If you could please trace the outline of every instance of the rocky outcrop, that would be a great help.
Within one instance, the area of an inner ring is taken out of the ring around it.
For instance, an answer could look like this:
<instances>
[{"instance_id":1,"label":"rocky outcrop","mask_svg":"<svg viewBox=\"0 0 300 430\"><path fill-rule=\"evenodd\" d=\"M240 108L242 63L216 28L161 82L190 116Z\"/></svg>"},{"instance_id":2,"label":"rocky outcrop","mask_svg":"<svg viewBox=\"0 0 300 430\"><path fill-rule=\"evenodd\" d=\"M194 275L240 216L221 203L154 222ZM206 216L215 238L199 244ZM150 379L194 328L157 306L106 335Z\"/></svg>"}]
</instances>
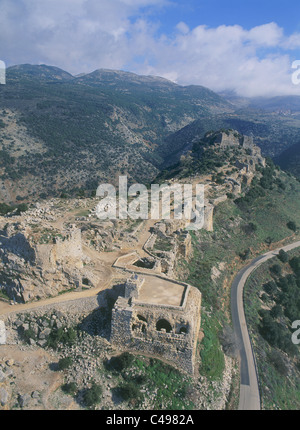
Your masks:
<instances>
[{"instance_id":1,"label":"rocky outcrop","mask_svg":"<svg viewBox=\"0 0 300 430\"><path fill-rule=\"evenodd\" d=\"M81 231L73 226L61 232L46 230L35 236L32 229L25 227L20 223L13 223L0 231L0 238L1 246L0 250L1 280L1 287L10 298L18 302L25 302L32 299L52 296L57 294L61 291L81 287L83 278L87 279L86 285L93 285L98 281L83 264L85 258L82 251Z\"/></svg>"}]
</instances>

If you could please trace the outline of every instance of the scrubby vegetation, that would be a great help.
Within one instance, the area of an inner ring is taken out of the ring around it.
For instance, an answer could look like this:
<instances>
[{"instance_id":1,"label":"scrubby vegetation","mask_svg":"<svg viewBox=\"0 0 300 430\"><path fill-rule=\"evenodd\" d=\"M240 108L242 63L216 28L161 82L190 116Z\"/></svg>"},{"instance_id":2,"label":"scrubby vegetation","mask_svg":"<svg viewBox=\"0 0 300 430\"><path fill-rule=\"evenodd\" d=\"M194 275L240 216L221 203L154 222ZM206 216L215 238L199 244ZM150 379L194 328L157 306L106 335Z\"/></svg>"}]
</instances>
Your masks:
<instances>
[{"instance_id":1,"label":"scrubby vegetation","mask_svg":"<svg viewBox=\"0 0 300 430\"><path fill-rule=\"evenodd\" d=\"M61 328L56 328L52 329L52 330L47 338L47 347L53 348L54 350L58 349L61 345L70 345L75 343L77 338L77 333L75 329L71 327L59 327Z\"/></svg>"},{"instance_id":2,"label":"scrubby vegetation","mask_svg":"<svg viewBox=\"0 0 300 430\"><path fill-rule=\"evenodd\" d=\"M292 322L299 319L300 313L300 261L299 250L295 250L288 253L282 253L270 261L264 264L253 273L247 283L245 296L247 321L250 326L258 367L262 400L264 409L299 409L300 403L300 354L299 347L292 342ZM274 267L280 267L275 272Z\"/></svg>"},{"instance_id":3,"label":"scrubby vegetation","mask_svg":"<svg viewBox=\"0 0 300 430\"><path fill-rule=\"evenodd\" d=\"M17 215L27 211L28 209L28 205L24 203L23 203L16 205L9 205L5 203L0 203L0 215L6 215L9 213L13 212Z\"/></svg>"},{"instance_id":4,"label":"scrubby vegetation","mask_svg":"<svg viewBox=\"0 0 300 430\"><path fill-rule=\"evenodd\" d=\"M101 398L102 392L102 387L94 383L93 383L91 387L88 389L86 389L83 395L83 400L85 405L89 407L92 407L99 403Z\"/></svg>"},{"instance_id":5,"label":"scrubby vegetation","mask_svg":"<svg viewBox=\"0 0 300 430\"><path fill-rule=\"evenodd\" d=\"M230 326L230 319L224 313L224 307L228 307L231 281L234 274L251 259L267 250L272 246L276 247L276 242L287 240L297 240L298 232L290 229L287 224L292 218L298 226L300 221L300 188L297 180L281 172L269 159L266 168L258 168L257 173L257 178L250 187L244 187L244 196L238 199L229 199L215 208L213 232L200 231L192 232L193 256L188 263L183 259L178 262L177 266L182 279L199 288L202 294L202 328L204 337L200 345L200 355L201 359L200 374L216 381L221 377L224 369L224 351L228 349L230 354L234 354L237 349L233 338L224 342L224 328ZM284 274L283 265L287 258L285 253L281 253L270 265L269 274L276 286L278 303L273 303L272 309L262 310L259 325L261 332L270 337L275 349L281 347L280 355L295 352L294 344L285 340L288 330L285 326L280 325L279 319L282 311L284 319L296 315L297 297L299 293L296 289L296 278L289 285L289 293L282 290L292 273ZM272 359L280 368L281 362L277 355L272 353ZM297 271L297 263L290 259L290 270ZM213 269L220 275L213 279ZM265 290L265 299L269 300L268 294Z\"/></svg>"}]
</instances>

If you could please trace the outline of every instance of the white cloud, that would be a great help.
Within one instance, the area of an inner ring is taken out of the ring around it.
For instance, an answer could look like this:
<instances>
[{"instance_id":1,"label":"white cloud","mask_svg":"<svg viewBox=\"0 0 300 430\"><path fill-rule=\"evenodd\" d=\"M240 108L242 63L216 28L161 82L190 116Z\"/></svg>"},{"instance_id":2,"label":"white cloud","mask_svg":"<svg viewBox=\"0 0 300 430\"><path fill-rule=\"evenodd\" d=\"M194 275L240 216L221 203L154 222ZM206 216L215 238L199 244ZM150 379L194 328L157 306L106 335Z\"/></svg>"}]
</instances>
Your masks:
<instances>
[{"instance_id":1,"label":"white cloud","mask_svg":"<svg viewBox=\"0 0 300 430\"><path fill-rule=\"evenodd\" d=\"M180 22L176 25L176 29L180 31L181 33L186 34L190 31L190 30L186 23L181 21L182 22Z\"/></svg>"},{"instance_id":2,"label":"white cloud","mask_svg":"<svg viewBox=\"0 0 300 430\"><path fill-rule=\"evenodd\" d=\"M206 86L217 91L221 91L225 89L236 90L238 94L248 96L292 94L300 94L300 86L296 87L292 82L292 61L287 52L283 51L284 46L296 40L295 35L291 38L286 38L282 29L274 23L269 23L246 31L239 25L229 26L222 25L216 28L209 28L202 25L188 31L182 31L181 24L178 29L178 33L174 39L170 39L161 43L157 42L157 61L152 68L147 67L145 71L167 77L171 75L176 82L186 84L197 84ZM143 72L142 67L139 72Z\"/></svg>"},{"instance_id":3,"label":"white cloud","mask_svg":"<svg viewBox=\"0 0 300 430\"><path fill-rule=\"evenodd\" d=\"M253 28L249 31L245 33L247 39L257 45L268 47L276 47L282 41L283 37L283 29L279 27L276 23L272 22L264 25L258 26Z\"/></svg>"},{"instance_id":4,"label":"white cloud","mask_svg":"<svg viewBox=\"0 0 300 430\"><path fill-rule=\"evenodd\" d=\"M1 10L0 21L1 35L0 58L8 64L33 63L44 63L58 66L74 74L92 71L98 68L127 69L138 73L159 75L183 84L197 84L206 86L214 90L234 89L240 94L249 96L287 94L300 94L300 87L292 84L292 50L300 47L300 34L296 33L289 37L285 37L283 29L273 22L254 27L249 31L238 25L229 26L223 25L212 29L202 24L191 29L183 22L178 22L173 34L161 34L163 27L162 23L154 22L149 10L172 6L170 0L15 0L1 0Z\"/></svg>"}]
</instances>

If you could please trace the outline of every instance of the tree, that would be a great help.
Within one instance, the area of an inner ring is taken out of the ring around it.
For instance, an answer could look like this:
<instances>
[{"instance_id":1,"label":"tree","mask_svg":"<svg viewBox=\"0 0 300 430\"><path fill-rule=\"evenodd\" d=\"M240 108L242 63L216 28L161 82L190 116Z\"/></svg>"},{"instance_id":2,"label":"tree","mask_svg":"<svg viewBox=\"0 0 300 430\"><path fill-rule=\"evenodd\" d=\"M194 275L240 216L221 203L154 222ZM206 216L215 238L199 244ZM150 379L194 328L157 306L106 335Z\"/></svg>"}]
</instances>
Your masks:
<instances>
[{"instance_id":1,"label":"tree","mask_svg":"<svg viewBox=\"0 0 300 430\"><path fill-rule=\"evenodd\" d=\"M248 259L251 254L251 250L249 248L247 249L241 253L239 255L240 258L244 261Z\"/></svg>"},{"instance_id":2,"label":"tree","mask_svg":"<svg viewBox=\"0 0 300 430\"><path fill-rule=\"evenodd\" d=\"M247 235L251 235L256 232L258 227L257 226L257 225L252 222L249 223L243 226L243 229Z\"/></svg>"},{"instance_id":3,"label":"tree","mask_svg":"<svg viewBox=\"0 0 300 430\"><path fill-rule=\"evenodd\" d=\"M65 384L61 387L62 391L67 394L73 395L75 394L77 390L77 386L75 382L70 382Z\"/></svg>"},{"instance_id":4,"label":"tree","mask_svg":"<svg viewBox=\"0 0 300 430\"><path fill-rule=\"evenodd\" d=\"M297 277L300 277L300 257L293 257L289 262L290 265Z\"/></svg>"},{"instance_id":5,"label":"tree","mask_svg":"<svg viewBox=\"0 0 300 430\"><path fill-rule=\"evenodd\" d=\"M73 361L71 357L64 357L66 358L61 358L58 363L59 370L64 370L71 366L73 363Z\"/></svg>"},{"instance_id":6,"label":"tree","mask_svg":"<svg viewBox=\"0 0 300 430\"><path fill-rule=\"evenodd\" d=\"M83 399L86 406L90 407L100 402L102 393L102 387L98 385L93 382L91 388L86 390L83 396Z\"/></svg>"},{"instance_id":7,"label":"tree","mask_svg":"<svg viewBox=\"0 0 300 430\"><path fill-rule=\"evenodd\" d=\"M281 266L278 264L274 264L274 265L270 267L270 269L271 273L275 275L276 276L280 276L281 274Z\"/></svg>"},{"instance_id":8,"label":"tree","mask_svg":"<svg viewBox=\"0 0 300 430\"><path fill-rule=\"evenodd\" d=\"M120 386L119 389L121 395L124 400L128 400L137 399L141 396L141 393L137 385L132 382L130 382Z\"/></svg>"},{"instance_id":9,"label":"tree","mask_svg":"<svg viewBox=\"0 0 300 430\"><path fill-rule=\"evenodd\" d=\"M266 293L270 295L274 295L277 289L276 283L274 281L270 281L266 283L263 286L263 288Z\"/></svg>"},{"instance_id":10,"label":"tree","mask_svg":"<svg viewBox=\"0 0 300 430\"><path fill-rule=\"evenodd\" d=\"M286 263L288 260L288 255L282 248L279 252L278 257L281 262Z\"/></svg>"},{"instance_id":11,"label":"tree","mask_svg":"<svg viewBox=\"0 0 300 430\"><path fill-rule=\"evenodd\" d=\"M275 319L278 318L278 317L283 315L283 313L281 305L280 305L276 304L278 305L273 306L270 312L270 314L274 320Z\"/></svg>"},{"instance_id":12,"label":"tree","mask_svg":"<svg viewBox=\"0 0 300 430\"><path fill-rule=\"evenodd\" d=\"M297 228L297 226L295 222L294 221L290 221L287 223L287 227L291 230L295 232L296 232Z\"/></svg>"},{"instance_id":13,"label":"tree","mask_svg":"<svg viewBox=\"0 0 300 430\"><path fill-rule=\"evenodd\" d=\"M109 363L109 367L110 367L114 370L121 371L129 367L132 363L134 358L133 355L128 353L129 352L125 352L120 355L121 356L113 357L112 357Z\"/></svg>"}]
</instances>

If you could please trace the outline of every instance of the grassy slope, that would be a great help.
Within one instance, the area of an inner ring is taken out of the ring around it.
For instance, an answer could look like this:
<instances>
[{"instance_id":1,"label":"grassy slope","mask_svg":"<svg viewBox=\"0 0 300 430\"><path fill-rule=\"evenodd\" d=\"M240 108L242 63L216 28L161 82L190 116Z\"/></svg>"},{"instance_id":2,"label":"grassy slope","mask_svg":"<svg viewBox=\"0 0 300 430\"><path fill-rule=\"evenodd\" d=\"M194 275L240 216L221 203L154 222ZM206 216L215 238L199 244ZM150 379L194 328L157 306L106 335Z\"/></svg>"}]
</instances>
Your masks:
<instances>
[{"instance_id":1,"label":"grassy slope","mask_svg":"<svg viewBox=\"0 0 300 430\"><path fill-rule=\"evenodd\" d=\"M247 259L251 259L267 250L277 247L278 242L287 243L295 241L300 236L287 228L286 223L292 219L300 227L300 184L293 178L280 171L279 176L286 186L285 191L276 186L263 197L257 198L245 211L241 209L230 199L216 207L214 221L214 232L200 231L192 234L194 255L189 263L181 259L177 266L183 274L182 278L201 290L203 297L202 328L205 337L200 346L202 362L199 373L215 380L221 377L224 366L221 344L219 337L224 326L230 323L230 287L232 279L239 269L248 262L238 256L248 249L252 250ZM219 262L224 263L224 267L219 276L214 282L211 277L211 271L213 267L219 268ZM251 222L257 226L257 231L250 233L244 228Z\"/></svg>"}]
</instances>

